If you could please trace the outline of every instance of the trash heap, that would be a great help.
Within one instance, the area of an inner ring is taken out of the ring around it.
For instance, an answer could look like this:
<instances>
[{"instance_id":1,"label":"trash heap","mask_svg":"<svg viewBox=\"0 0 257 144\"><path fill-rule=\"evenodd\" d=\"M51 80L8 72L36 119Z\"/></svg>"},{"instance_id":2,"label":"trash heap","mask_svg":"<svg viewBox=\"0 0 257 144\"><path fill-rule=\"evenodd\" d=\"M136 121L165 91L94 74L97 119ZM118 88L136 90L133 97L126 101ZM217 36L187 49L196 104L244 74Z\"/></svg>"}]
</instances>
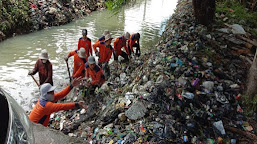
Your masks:
<instances>
[{"instance_id":1,"label":"trash heap","mask_svg":"<svg viewBox=\"0 0 257 144\"><path fill-rule=\"evenodd\" d=\"M104 2L100 1L99 3L97 0L85 1L81 1L75 0L77 1L65 0L60 1L58 0L31 0L30 3L31 13L31 17L34 24L34 29L37 30L53 26L57 26L65 24L70 22L74 19L85 15L89 15L92 11L94 11L98 9L105 9Z\"/></svg>"},{"instance_id":2,"label":"trash heap","mask_svg":"<svg viewBox=\"0 0 257 144\"><path fill-rule=\"evenodd\" d=\"M170 20L162 36L162 40L156 45L157 49L138 58L134 58L128 63L117 63L113 62L110 66L111 72L111 76L101 88L95 90L95 96L89 95L85 89L81 88L74 89L74 95L66 98L64 101L74 101L85 100L89 106L88 110L82 109L59 112L51 115L50 127L59 130L72 137L77 137L82 139L87 143L116 143L120 144L141 143L207 143L211 144L218 143L231 143L246 142L253 143L256 139L255 135L256 131L248 118L244 115L244 111L240 104L242 94L245 88L245 82L248 68L253 57L251 50L255 45L249 46L249 42L237 39L242 35L237 35L232 31L242 31L241 26L237 25L223 29L219 28L209 33L204 26L196 24L192 15L192 6L191 1L183 0L179 0L176 11ZM248 52L242 51L247 49Z\"/></svg>"}]
</instances>

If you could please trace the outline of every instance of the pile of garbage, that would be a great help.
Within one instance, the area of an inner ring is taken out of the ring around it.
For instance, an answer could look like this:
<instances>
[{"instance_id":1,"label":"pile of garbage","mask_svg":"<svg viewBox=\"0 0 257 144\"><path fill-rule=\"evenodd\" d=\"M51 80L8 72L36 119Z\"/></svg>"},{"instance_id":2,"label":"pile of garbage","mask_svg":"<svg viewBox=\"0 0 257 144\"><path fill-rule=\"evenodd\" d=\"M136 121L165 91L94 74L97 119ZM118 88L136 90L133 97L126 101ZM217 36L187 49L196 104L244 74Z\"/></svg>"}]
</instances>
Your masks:
<instances>
[{"instance_id":1,"label":"pile of garbage","mask_svg":"<svg viewBox=\"0 0 257 144\"><path fill-rule=\"evenodd\" d=\"M42 29L53 26L57 26L65 24L70 22L74 19L85 15L89 15L92 11L103 9L105 9L105 7L104 2L95 0L85 1L75 0L66 0L62 1L54 0L30 0L31 16L32 20L34 24L34 29L37 30Z\"/></svg>"},{"instance_id":2,"label":"pile of garbage","mask_svg":"<svg viewBox=\"0 0 257 144\"><path fill-rule=\"evenodd\" d=\"M68 97L62 101L75 101L84 100L89 106L88 110L82 109L59 112L51 115L50 123L49 127L59 130L72 137L78 137L89 143L116 143L120 144L141 143L207 143L211 144L218 143L230 143L247 142L251 143L256 140L256 130L255 125L250 122L257 119L255 115L251 120L245 116L243 107L240 103L243 92L245 88L245 82L248 70L253 57L251 50L255 44L244 40L249 39L242 36L244 32L242 26L235 24L230 27L222 28L218 28L212 32L208 32L205 26L196 24L192 15L192 6L191 1L185 0L179 0L176 11L170 20L162 36L162 40L156 45L157 50L145 54L140 57L135 57L128 63L118 63L114 62L110 65L111 75L102 87L95 90L95 95L89 95L87 88L78 88L74 89L74 95Z\"/></svg>"}]
</instances>

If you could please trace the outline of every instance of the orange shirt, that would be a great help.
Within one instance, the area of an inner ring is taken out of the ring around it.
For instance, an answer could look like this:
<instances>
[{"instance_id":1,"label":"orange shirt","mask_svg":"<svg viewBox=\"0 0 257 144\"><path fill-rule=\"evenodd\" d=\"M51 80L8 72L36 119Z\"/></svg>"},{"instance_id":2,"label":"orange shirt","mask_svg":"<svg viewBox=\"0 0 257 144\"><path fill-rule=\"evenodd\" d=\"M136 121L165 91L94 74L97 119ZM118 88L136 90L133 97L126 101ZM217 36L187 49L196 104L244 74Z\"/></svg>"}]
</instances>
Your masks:
<instances>
[{"instance_id":1,"label":"orange shirt","mask_svg":"<svg viewBox=\"0 0 257 144\"><path fill-rule=\"evenodd\" d=\"M78 42L78 51L81 47L85 48L86 54L87 54L87 58L91 55L92 57L92 52L91 39L87 38L88 39L84 40L83 37L81 37Z\"/></svg>"},{"instance_id":2,"label":"orange shirt","mask_svg":"<svg viewBox=\"0 0 257 144\"><path fill-rule=\"evenodd\" d=\"M104 43L105 39L105 36L101 36L95 43L95 44L98 43L99 44L102 40ZM95 53L97 51L95 46L95 49L93 46Z\"/></svg>"},{"instance_id":3,"label":"orange shirt","mask_svg":"<svg viewBox=\"0 0 257 144\"><path fill-rule=\"evenodd\" d=\"M75 51L71 51L68 55L68 57L73 56L74 56L74 66L73 73L72 77L76 78L81 76L84 77L85 77L85 67L86 59L83 59L78 56L77 51L78 50L73 50Z\"/></svg>"},{"instance_id":4,"label":"orange shirt","mask_svg":"<svg viewBox=\"0 0 257 144\"><path fill-rule=\"evenodd\" d=\"M131 34L133 35L130 35L130 39L129 39L128 43L132 52L134 52L133 49L133 45L137 42L140 47L139 43L139 39L137 39L135 38L135 34Z\"/></svg>"},{"instance_id":5,"label":"orange shirt","mask_svg":"<svg viewBox=\"0 0 257 144\"><path fill-rule=\"evenodd\" d=\"M124 36L121 36L117 38L116 39L114 42L114 50L116 53L115 52L116 56L119 56L122 52L121 48L124 47L128 55L129 53L126 43L126 40Z\"/></svg>"},{"instance_id":6,"label":"orange shirt","mask_svg":"<svg viewBox=\"0 0 257 144\"><path fill-rule=\"evenodd\" d=\"M100 56L98 60L100 63L108 62L110 59L112 55L113 51L113 49L111 45L110 46L109 48L106 47L105 42L100 41L102 42L98 43L95 43L93 46L94 49L96 49L96 47L99 47L100 52Z\"/></svg>"},{"instance_id":7,"label":"orange shirt","mask_svg":"<svg viewBox=\"0 0 257 144\"><path fill-rule=\"evenodd\" d=\"M87 62L86 64L86 77L89 77L90 76L92 80L91 84L94 85L96 85L101 86L105 81L104 75L102 69L97 65L96 64L93 70L91 69L90 68Z\"/></svg>"},{"instance_id":8,"label":"orange shirt","mask_svg":"<svg viewBox=\"0 0 257 144\"><path fill-rule=\"evenodd\" d=\"M39 99L38 101L31 112L29 116L29 119L33 122L43 124L46 128L47 126L49 121L50 115L51 113L60 111L61 110L67 110L75 108L75 103L55 103L55 102L64 97L70 92L71 88L72 87L68 86L60 92L58 93L54 93L55 98L54 101L49 101L41 100Z\"/></svg>"}]
</instances>

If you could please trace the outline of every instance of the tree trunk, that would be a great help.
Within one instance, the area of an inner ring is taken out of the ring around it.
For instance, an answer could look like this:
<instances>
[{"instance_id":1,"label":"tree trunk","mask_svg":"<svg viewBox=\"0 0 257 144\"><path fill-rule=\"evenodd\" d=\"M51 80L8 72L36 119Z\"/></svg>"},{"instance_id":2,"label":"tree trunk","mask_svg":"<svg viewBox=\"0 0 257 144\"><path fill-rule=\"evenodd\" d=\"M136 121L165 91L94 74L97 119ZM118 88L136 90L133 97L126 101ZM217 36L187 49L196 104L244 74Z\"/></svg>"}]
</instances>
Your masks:
<instances>
[{"instance_id":1,"label":"tree trunk","mask_svg":"<svg viewBox=\"0 0 257 144\"><path fill-rule=\"evenodd\" d=\"M256 60L257 50L256 51L253 62L249 70L248 75L247 84L247 88L246 95L249 96L250 99L252 100L257 93L257 64Z\"/></svg>"},{"instance_id":2,"label":"tree trunk","mask_svg":"<svg viewBox=\"0 0 257 144\"><path fill-rule=\"evenodd\" d=\"M195 17L197 22L206 26L210 26L212 24L215 13L215 0L193 0L193 4L194 14Z\"/></svg>"}]
</instances>

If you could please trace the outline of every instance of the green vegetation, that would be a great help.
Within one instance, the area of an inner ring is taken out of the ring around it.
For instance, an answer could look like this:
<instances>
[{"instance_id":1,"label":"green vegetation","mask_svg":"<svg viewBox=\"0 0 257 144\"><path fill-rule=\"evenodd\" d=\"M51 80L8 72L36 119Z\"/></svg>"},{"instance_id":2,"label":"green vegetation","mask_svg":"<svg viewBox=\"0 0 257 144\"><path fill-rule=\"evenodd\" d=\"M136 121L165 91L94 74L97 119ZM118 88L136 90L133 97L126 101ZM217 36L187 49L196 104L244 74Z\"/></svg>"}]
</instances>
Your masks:
<instances>
[{"instance_id":1,"label":"green vegetation","mask_svg":"<svg viewBox=\"0 0 257 144\"><path fill-rule=\"evenodd\" d=\"M235 1L228 0L224 1L218 1L216 4L216 12L218 15L219 17L222 13L223 14L228 18L228 22L231 24L236 23L243 25L245 29L249 32L255 37L257 37L257 11L253 11L249 9L243 3L242 5L239 1ZM218 20L217 19L217 24L222 24L223 22L224 21Z\"/></svg>"},{"instance_id":2,"label":"green vegetation","mask_svg":"<svg viewBox=\"0 0 257 144\"><path fill-rule=\"evenodd\" d=\"M122 6L127 2L130 0L109 0L105 2L105 4L108 10L112 11L115 15L116 14L120 11L119 10L121 7Z\"/></svg>"},{"instance_id":3,"label":"green vegetation","mask_svg":"<svg viewBox=\"0 0 257 144\"><path fill-rule=\"evenodd\" d=\"M32 23L29 12L30 12L29 4L29 0L4 0L0 1L0 9L1 13L0 20L0 31L2 31L5 35L10 36L14 33L21 33L29 31L33 26Z\"/></svg>"},{"instance_id":4,"label":"green vegetation","mask_svg":"<svg viewBox=\"0 0 257 144\"><path fill-rule=\"evenodd\" d=\"M244 113L249 116L252 116L254 112L255 114L257 110L257 95L255 96L253 100L249 99L249 96L245 95L243 95L242 98L242 104L244 107Z\"/></svg>"},{"instance_id":5,"label":"green vegetation","mask_svg":"<svg viewBox=\"0 0 257 144\"><path fill-rule=\"evenodd\" d=\"M119 9L122 5L126 3L127 0L109 0L105 2L106 5L108 10L115 11L119 10Z\"/></svg>"}]
</instances>

